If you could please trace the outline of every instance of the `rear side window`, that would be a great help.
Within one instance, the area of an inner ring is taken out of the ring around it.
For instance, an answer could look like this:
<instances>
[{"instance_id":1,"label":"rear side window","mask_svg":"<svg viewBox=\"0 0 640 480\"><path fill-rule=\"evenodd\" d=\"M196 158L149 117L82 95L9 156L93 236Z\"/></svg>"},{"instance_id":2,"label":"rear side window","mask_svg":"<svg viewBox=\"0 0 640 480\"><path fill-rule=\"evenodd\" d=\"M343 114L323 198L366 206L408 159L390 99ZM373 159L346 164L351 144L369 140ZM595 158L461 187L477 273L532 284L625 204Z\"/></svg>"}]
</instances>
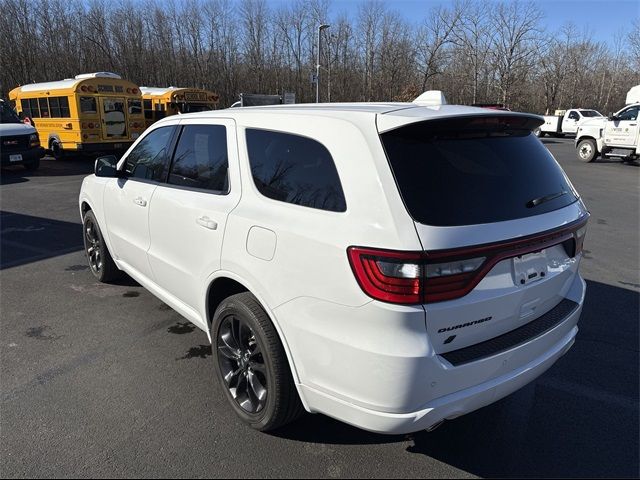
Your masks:
<instances>
[{"instance_id":1,"label":"rear side window","mask_svg":"<svg viewBox=\"0 0 640 480\"><path fill-rule=\"evenodd\" d=\"M346 212L346 203L338 174L333 160L329 152L321 143L309 138L291 134L257 129L246 129L247 145L252 174L256 187L262 195L272 199L312 208L336 212Z\"/></svg>"},{"instance_id":2,"label":"rear side window","mask_svg":"<svg viewBox=\"0 0 640 480\"><path fill-rule=\"evenodd\" d=\"M540 123L532 117L465 118L422 122L381 134L381 138L399 189L410 215L419 223L436 226L453 226L489 223L510 220L537 215L564 207L576 201L577 196L559 166L545 147L530 131Z\"/></svg>"},{"instance_id":3,"label":"rear side window","mask_svg":"<svg viewBox=\"0 0 640 480\"><path fill-rule=\"evenodd\" d=\"M125 163L125 170L129 178L137 178L158 181L164 181L166 172L168 151L175 128L172 126L166 126L152 131L143 138L130 153L126 158Z\"/></svg>"},{"instance_id":4,"label":"rear side window","mask_svg":"<svg viewBox=\"0 0 640 480\"><path fill-rule=\"evenodd\" d=\"M188 125L183 127L176 149L169 177L169 183L171 184L203 189L219 192L226 192L228 188L228 163L226 127L219 125Z\"/></svg>"}]
</instances>

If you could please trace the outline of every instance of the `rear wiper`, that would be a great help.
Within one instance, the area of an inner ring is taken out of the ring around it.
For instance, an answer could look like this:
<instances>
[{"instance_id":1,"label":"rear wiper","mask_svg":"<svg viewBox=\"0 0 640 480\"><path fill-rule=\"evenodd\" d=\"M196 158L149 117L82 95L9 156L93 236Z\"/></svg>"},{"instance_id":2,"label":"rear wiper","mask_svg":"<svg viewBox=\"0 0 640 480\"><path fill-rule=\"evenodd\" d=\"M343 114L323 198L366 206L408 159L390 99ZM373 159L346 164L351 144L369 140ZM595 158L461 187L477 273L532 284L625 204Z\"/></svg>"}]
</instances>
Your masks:
<instances>
[{"instance_id":1,"label":"rear wiper","mask_svg":"<svg viewBox=\"0 0 640 480\"><path fill-rule=\"evenodd\" d=\"M557 198L569 193L568 191L563 191L556 193L543 196L533 199L526 203L526 208L533 208L541 204L546 202Z\"/></svg>"}]
</instances>

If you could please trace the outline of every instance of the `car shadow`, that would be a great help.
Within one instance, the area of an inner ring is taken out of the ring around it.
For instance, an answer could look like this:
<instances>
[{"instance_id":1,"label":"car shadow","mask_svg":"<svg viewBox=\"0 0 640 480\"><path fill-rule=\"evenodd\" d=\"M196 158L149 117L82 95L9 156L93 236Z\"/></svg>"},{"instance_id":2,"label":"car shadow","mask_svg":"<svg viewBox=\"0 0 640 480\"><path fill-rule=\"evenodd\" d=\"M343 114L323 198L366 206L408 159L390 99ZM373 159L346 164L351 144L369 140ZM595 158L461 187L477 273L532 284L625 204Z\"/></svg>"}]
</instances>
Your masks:
<instances>
[{"instance_id":1,"label":"car shadow","mask_svg":"<svg viewBox=\"0 0 640 480\"><path fill-rule=\"evenodd\" d=\"M66 254L83 249L82 228L80 223L67 222L6 211L0 211L0 223L1 227L0 242L1 253L0 260L0 270Z\"/></svg>"}]
</instances>

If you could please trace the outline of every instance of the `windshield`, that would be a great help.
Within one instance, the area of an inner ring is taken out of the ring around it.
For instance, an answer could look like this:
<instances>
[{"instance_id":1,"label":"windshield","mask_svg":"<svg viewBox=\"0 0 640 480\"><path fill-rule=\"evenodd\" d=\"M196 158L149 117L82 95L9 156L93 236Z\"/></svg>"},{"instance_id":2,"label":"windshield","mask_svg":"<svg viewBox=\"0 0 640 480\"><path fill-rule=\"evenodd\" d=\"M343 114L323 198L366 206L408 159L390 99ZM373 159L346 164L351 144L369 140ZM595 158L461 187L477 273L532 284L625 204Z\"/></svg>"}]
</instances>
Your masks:
<instances>
[{"instance_id":1,"label":"windshield","mask_svg":"<svg viewBox=\"0 0 640 480\"><path fill-rule=\"evenodd\" d=\"M583 110L579 113L581 113L583 117L602 117L603 115L598 112L594 110Z\"/></svg>"},{"instance_id":2,"label":"windshield","mask_svg":"<svg viewBox=\"0 0 640 480\"><path fill-rule=\"evenodd\" d=\"M0 105L0 123L4 124L13 123L22 123L21 121L12 109L6 104L3 101Z\"/></svg>"},{"instance_id":3,"label":"windshield","mask_svg":"<svg viewBox=\"0 0 640 480\"><path fill-rule=\"evenodd\" d=\"M561 169L547 149L530 131L540 124L534 117L501 116L452 119L420 122L382 134L381 138L399 189L409 214L419 223L436 226L453 226L489 223L523 218L544 213L567 206L578 198Z\"/></svg>"}]
</instances>

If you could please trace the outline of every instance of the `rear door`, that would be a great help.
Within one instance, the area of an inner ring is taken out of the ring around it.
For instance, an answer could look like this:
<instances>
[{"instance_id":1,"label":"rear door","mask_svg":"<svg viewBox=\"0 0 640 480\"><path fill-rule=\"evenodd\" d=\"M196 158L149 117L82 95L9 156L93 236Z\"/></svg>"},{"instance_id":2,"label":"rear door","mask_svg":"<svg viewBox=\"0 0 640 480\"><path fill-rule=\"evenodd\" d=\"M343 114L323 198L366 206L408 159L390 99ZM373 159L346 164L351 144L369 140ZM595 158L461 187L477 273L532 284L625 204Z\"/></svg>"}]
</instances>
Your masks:
<instances>
[{"instance_id":1,"label":"rear door","mask_svg":"<svg viewBox=\"0 0 640 480\"><path fill-rule=\"evenodd\" d=\"M166 184L159 186L155 192L149 216L151 239L148 257L158 285L170 292L182 302L197 311L201 311L205 295L204 289L205 280L209 275L220 268L221 249L228 215L240 199L240 188L236 133L234 120L217 118L203 123L197 120L181 121L180 131Z\"/></svg>"},{"instance_id":2,"label":"rear door","mask_svg":"<svg viewBox=\"0 0 640 480\"><path fill-rule=\"evenodd\" d=\"M167 171L169 152L177 126L168 126L151 130L121 161L120 167L126 172L126 178L110 179L104 191L104 208L108 233L114 256L147 278L154 279L146 256L150 244L149 227L149 211L154 193L159 183L164 181Z\"/></svg>"},{"instance_id":3,"label":"rear door","mask_svg":"<svg viewBox=\"0 0 640 480\"><path fill-rule=\"evenodd\" d=\"M100 97L99 100L101 108L102 135L105 140L110 140L125 139L127 135L126 103L125 98L115 97Z\"/></svg>"},{"instance_id":4,"label":"rear door","mask_svg":"<svg viewBox=\"0 0 640 480\"><path fill-rule=\"evenodd\" d=\"M427 255L425 287L427 328L437 353L444 353L491 339L525 324L551 310L561 302L577 274L578 260L575 255L574 232L557 230L585 219L586 211L564 173L548 151L530 132L539 123L533 118L501 116L497 118L462 118L420 122L383 133L381 137L401 195L409 213L413 217L420 240ZM543 238L532 239L543 232Z\"/></svg>"}]
</instances>

